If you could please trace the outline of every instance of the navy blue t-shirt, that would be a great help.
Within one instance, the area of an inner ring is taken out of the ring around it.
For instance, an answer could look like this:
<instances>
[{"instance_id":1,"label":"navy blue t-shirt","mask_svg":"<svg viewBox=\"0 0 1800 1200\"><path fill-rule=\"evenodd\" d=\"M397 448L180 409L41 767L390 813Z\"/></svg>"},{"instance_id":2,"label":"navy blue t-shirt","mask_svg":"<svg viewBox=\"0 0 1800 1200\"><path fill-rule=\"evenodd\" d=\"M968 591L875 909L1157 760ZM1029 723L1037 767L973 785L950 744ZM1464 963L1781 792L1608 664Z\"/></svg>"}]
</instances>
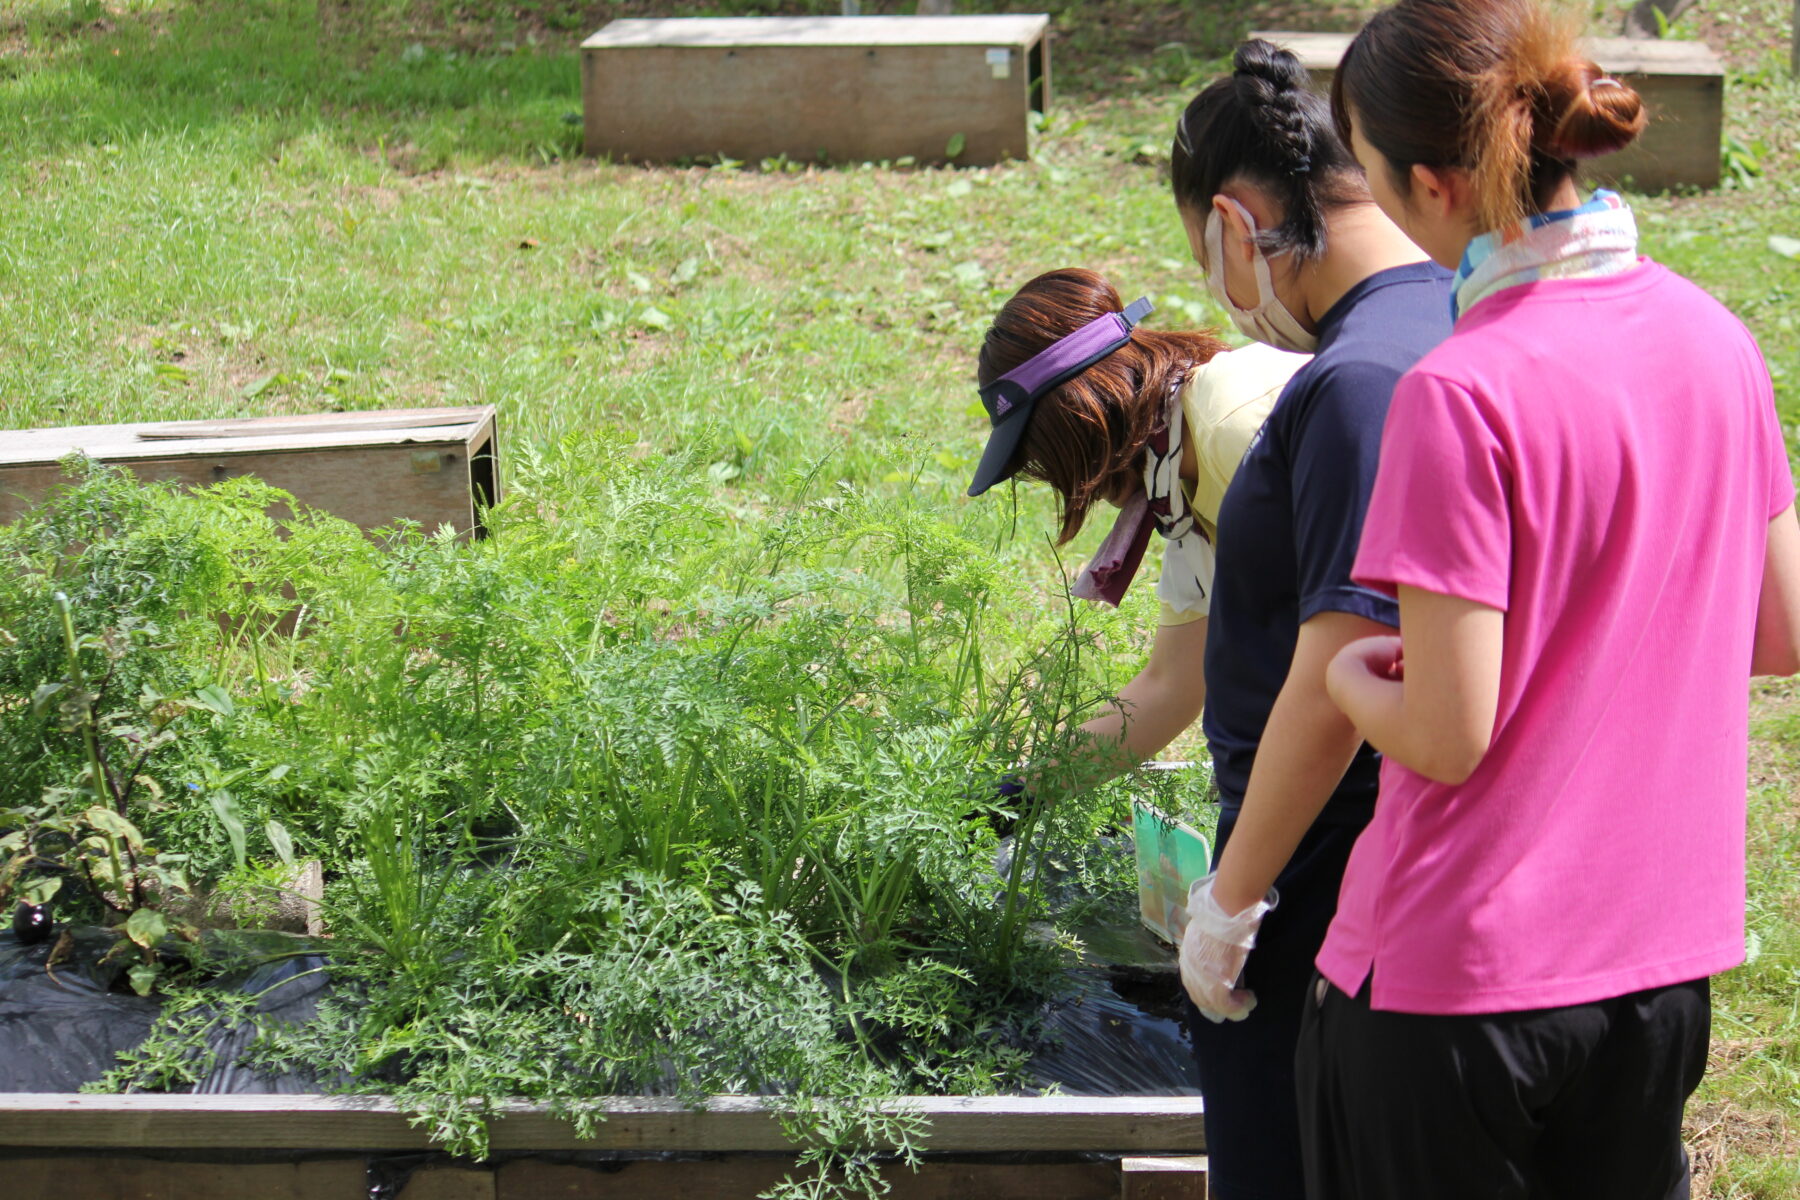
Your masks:
<instances>
[{"instance_id":1,"label":"navy blue t-shirt","mask_svg":"<svg viewBox=\"0 0 1800 1200\"><path fill-rule=\"evenodd\" d=\"M1447 271L1427 262L1380 271L1352 288L1322 317L1317 355L1290 380L1249 448L1223 498L1217 524L1215 585L1205 652L1206 703L1203 722L1225 808L1241 805L1263 731L1291 664L1301 624L1322 611L1340 611L1397 627L1398 609L1394 600L1351 582L1351 572L1375 474L1382 427L1399 376L1450 333ZM1364 743L1328 804L1322 820L1366 819L1378 787L1379 754Z\"/></svg>"}]
</instances>

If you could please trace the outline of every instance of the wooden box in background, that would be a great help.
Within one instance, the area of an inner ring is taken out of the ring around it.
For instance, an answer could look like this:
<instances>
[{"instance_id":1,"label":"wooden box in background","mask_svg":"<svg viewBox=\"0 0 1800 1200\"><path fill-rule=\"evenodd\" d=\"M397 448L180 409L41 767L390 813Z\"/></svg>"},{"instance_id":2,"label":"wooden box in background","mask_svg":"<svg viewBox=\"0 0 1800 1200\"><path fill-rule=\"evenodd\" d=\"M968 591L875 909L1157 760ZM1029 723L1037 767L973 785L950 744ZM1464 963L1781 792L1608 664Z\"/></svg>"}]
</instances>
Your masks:
<instances>
[{"instance_id":1,"label":"wooden box in background","mask_svg":"<svg viewBox=\"0 0 1800 1200\"><path fill-rule=\"evenodd\" d=\"M1029 157L1030 112L1045 112L1051 94L1047 15L1018 16L719 18L628 19L614 21L582 44L586 152L622 160L654 162L719 155L750 162L783 155L798 162L860 162L912 158L921 163L986 164ZM947 154L956 137L963 139L960 154Z\"/></svg>"},{"instance_id":2,"label":"wooden box in background","mask_svg":"<svg viewBox=\"0 0 1800 1200\"><path fill-rule=\"evenodd\" d=\"M1640 191L1653 192L1682 186L1715 187L1720 183L1724 72L1721 62L1705 44L1699 42L1600 38L1583 39L1583 49L1601 69L1633 87L1645 102L1651 122L1635 142L1621 152L1579 164L1584 178L1615 184L1626 182ZM1354 35L1265 31L1251 34L1293 50L1323 90L1329 90L1331 77Z\"/></svg>"},{"instance_id":3,"label":"wooden box in background","mask_svg":"<svg viewBox=\"0 0 1800 1200\"><path fill-rule=\"evenodd\" d=\"M481 509L499 499L496 412L491 406L210 420L0 431L0 523L11 522L63 478L58 461L76 450L100 461L126 467L145 480L171 480L199 487L240 475L253 475L294 495L297 501L370 529L408 518L431 530L447 524L460 534L482 535Z\"/></svg>"}]
</instances>

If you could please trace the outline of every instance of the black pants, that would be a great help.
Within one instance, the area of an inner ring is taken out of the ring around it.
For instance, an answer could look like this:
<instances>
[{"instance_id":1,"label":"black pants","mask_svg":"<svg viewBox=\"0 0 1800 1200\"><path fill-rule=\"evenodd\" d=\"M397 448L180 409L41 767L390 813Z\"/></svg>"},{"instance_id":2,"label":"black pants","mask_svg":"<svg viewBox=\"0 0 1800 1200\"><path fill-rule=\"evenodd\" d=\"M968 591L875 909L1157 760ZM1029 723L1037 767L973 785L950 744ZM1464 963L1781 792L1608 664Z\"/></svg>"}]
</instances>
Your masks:
<instances>
[{"instance_id":1,"label":"black pants","mask_svg":"<svg viewBox=\"0 0 1800 1200\"><path fill-rule=\"evenodd\" d=\"M1586 1004L1492 1015L1432 1016L1370 1010L1367 984L1355 998L1317 978L1307 999L1296 1062L1308 1197L1321 1200L1688 1200L1688 1164L1680 1135L1682 1108L1704 1073L1710 1025L1709 982L1703 979Z\"/></svg>"},{"instance_id":2,"label":"black pants","mask_svg":"<svg viewBox=\"0 0 1800 1200\"><path fill-rule=\"evenodd\" d=\"M1342 824L1321 823L1309 831L1277 881L1280 903L1264 920L1245 968L1244 985L1256 993L1257 1007L1243 1022L1210 1023L1184 1000L1204 1099L1210 1194L1215 1200L1304 1200L1299 1119L1295 1101L1294 1056L1315 959L1334 913L1348 854L1365 821L1365 814L1345 819ZM1222 853L1236 819L1229 810L1221 817L1217 851Z\"/></svg>"}]
</instances>

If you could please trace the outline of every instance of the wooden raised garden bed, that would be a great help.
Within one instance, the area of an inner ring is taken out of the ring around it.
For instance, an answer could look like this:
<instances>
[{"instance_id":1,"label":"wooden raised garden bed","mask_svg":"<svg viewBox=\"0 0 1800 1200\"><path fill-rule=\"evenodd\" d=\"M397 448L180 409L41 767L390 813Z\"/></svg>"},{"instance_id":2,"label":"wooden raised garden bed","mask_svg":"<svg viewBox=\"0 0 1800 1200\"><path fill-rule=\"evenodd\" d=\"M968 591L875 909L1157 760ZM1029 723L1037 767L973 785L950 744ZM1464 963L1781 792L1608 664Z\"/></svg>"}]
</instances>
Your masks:
<instances>
[{"instance_id":1,"label":"wooden raised garden bed","mask_svg":"<svg viewBox=\"0 0 1800 1200\"><path fill-rule=\"evenodd\" d=\"M155 422L0 431L0 524L14 521L64 478L58 462L73 452L129 469L145 481L173 481L186 486L203 486L251 474L305 503L370 530L402 518L417 521L428 531L447 524L459 533L482 534L481 511L500 499L497 420L494 406L441 408L316 414L210 421Z\"/></svg>"},{"instance_id":2,"label":"wooden raised garden bed","mask_svg":"<svg viewBox=\"0 0 1800 1200\"><path fill-rule=\"evenodd\" d=\"M1656 191L1682 186L1715 187L1720 183L1724 79L1723 63L1703 42L1589 37L1582 46L1602 70L1630 84L1645 101L1651 121L1639 138L1625 150L1583 164L1584 174L1603 182L1626 182L1643 191ZM1331 78L1354 34L1260 31L1252 34L1294 51L1322 89L1329 89Z\"/></svg>"},{"instance_id":3,"label":"wooden raised garden bed","mask_svg":"<svg viewBox=\"0 0 1800 1200\"><path fill-rule=\"evenodd\" d=\"M922 163L986 164L1028 157L1031 113L1047 111L1050 89L1047 15L1013 15L626 19L613 22L582 43L586 152L635 162L721 155L748 161L783 155L796 162L855 162L910 158Z\"/></svg>"},{"instance_id":4,"label":"wooden raised garden bed","mask_svg":"<svg viewBox=\"0 0 1800 1200\"><path fill-rule=\"evenodd\" d=\"M587 451L565 446L527 481L500 537L372 542L342 522L241 523L230 493L145 497L123 471L82 471L9 542L0 730L13 754L12 881L30 932L0 946L17 987L0 1014L17 1047L0 1101L6 1196L84 1200L536 1200L540 1197L746 1197L808 1182L826 1146L843 1154L847 1186L879 1169L899 1200L1199 1196L1204 1130L1178 1014L1170 954L1088 934L1086 919L1114 916L1141 939L1119 821L1137 779L1083 807L981 799L1002 764L1063 761L1065 718L1111 687L1062 618L1002 645L979 619L992 585L962 576L981 548L907 511L813 505L775 540L690 478L621 450L598 471ZM272 888L297 848L320 857L333 944L213 936L151 900L225 884ZM982 1091L993 1078L1087 1096L923 1098L870 1110L892 1091ZM426 425L382 430L366 454L409 475ZM696 1093L789 1093L796 1102L727 1097L691 1108L678 1100L581 1094L672 1090L680 1080ZM248 1089L337 1086L394 1087L394 1096L270 1095ZM222 437L188 459L208 472L262 437ZM255 619L292 603L317 614L304 635ZM137 430L121 459L173 457ZM299 540L306 555L269 555L264 543ZM534 1097L467 1111L459 1098ZM269 468L312 450L268 447ZM1068 904L1091 881L1095 906ZM75 1094L100 1078L113 1094Z\"/></svg>"}]
</instances>

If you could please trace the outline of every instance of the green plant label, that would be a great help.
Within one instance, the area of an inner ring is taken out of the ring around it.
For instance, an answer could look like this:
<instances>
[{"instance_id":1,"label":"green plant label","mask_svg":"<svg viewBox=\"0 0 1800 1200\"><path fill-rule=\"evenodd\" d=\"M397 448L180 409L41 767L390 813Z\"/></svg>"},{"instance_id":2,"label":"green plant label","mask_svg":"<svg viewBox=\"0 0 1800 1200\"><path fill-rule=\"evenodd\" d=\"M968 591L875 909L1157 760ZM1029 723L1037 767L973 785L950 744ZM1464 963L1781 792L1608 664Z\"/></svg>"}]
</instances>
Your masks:
<instances>
[{"instance_id":1,"label":"green plant label","mask_svg":"<svg viewBox=\"0 0 1800 1200\"><path fill-rule=\"evenodd\" d=\"M1133 827L1139 887L1140 918L1145 927L1168 942L1178 943L1185 916L1190 885L1210 871L1211 849L1205 835L1141 802L1133 802Z\"/></svg>"}]
</instances>

